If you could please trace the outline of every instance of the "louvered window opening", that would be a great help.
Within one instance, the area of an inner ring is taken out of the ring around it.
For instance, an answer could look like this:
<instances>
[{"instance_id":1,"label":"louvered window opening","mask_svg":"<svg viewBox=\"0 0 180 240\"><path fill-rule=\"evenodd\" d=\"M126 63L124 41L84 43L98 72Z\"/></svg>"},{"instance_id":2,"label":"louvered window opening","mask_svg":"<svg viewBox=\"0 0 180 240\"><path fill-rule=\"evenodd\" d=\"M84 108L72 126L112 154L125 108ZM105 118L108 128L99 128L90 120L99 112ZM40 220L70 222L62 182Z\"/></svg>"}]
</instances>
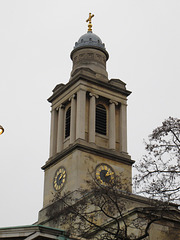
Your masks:
<instances>
[{"instance_id":1,"label":"louvered window opening","mask_svg":"<svg viewBox=\"0 0 180 240\"><path fill-rule=\"evenodd\" d=\"M66 112L66 116L65 127L65 137L66 139L69 135L70 137L70 125L71 111L71 107L69 107Z\"/></svg>"},{"instance_id":2,"label":"louvered window opening","mask_svg":"<svg viewBox=\"0 0 180 240\"><path fill-rule=\"evenodd\" d=\"M103 105L99 104L96 107L96 133L100 133L101 134L106 135L106 120L107 122L106 117L106 109Z\"/></svg>"}]
</instances>

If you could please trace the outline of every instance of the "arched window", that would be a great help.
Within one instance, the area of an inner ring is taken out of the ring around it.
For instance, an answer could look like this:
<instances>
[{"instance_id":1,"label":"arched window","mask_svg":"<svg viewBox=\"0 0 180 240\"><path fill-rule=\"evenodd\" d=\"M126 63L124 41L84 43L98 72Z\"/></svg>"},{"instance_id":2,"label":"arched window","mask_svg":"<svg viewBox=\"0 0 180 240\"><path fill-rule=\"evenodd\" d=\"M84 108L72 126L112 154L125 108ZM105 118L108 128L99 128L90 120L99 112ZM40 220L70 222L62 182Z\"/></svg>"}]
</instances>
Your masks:
<instances>
[{"instance_id":1,"label":"arched window","mask_svg":"<svg viewBox=\"0 0 180 240\"><path fill-rule=\"evenodd\" d=\"M101 134L106 135L106 125L107 119L106 121L107 117L106 109L102 104L98 104L97 106L96 104L96 132Z\"/></svg>"},{"instance_id":2,"label":"arched window","mask_svg":"<svg viewBox=\"0 0 180 240\"><path fill-rule=\"evenodd\" d=\"M70 137L70 126L71 112L71 107L69 107L66 112L65 125L65 137L66 139L69 135Z\"/></svg>"}]
</instances>

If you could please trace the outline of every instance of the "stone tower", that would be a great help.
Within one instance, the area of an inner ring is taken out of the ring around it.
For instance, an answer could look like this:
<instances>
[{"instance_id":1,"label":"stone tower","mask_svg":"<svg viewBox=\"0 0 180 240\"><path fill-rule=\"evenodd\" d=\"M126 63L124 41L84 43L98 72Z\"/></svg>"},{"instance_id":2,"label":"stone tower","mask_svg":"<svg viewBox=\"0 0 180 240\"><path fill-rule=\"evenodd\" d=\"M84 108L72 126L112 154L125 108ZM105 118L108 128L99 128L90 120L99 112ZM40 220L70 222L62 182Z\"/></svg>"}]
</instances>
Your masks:
<instances>
[{"instance_id":1,"label":"stone tower","mask_svg":"<svg viewBox=\"0 0 180 240\"><path fill-rule=\"evenodd\" d=\"M54 88L52 96L48 100L51 104L51 123L50 146L50 155L48 160L42 168L45 171L43 208L40 212L39 217L39 223L49 222L45 216L46 210L52 203L54 193L61 191L63 193L68 192L72 192L81 188L88 188L86 181L89 177L89 171L94 172L94 176L103 184L110 180L115 174L125 176L131 192L131 182L132 166L133 162L127 152L127 98L131 92L126 89L126 84L118 79L108 79L108 74L106 70L106 65L109 55L104 45L99 37L92 32L90 21L88 32L81 36L70 55L73 63L72 70L68 84L59 84Z\"/></svg>"}]
</instances>

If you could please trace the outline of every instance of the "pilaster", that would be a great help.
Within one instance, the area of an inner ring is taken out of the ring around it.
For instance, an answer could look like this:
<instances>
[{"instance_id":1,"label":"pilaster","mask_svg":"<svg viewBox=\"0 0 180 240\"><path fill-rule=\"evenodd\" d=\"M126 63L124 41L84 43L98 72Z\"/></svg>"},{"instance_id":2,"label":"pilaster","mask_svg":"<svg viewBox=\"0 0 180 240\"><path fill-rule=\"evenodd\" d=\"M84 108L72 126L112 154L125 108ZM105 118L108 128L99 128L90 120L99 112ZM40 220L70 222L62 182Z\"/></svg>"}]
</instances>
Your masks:
<instances>
[{"instance_id":1,"label":"pilaster","mask_svg":"<svg viewBox=\"0 0 180 240\"><path fill-rule=\"evenodd\" d=\"M75 141L76 135L76 98L75 100L76 95L74 93L70 99L69 97L69 101L71 101L71 112L70 127L70 144L71 144Z\"/></svg>"},{"instance_id":2,"label":"pilaster","mask_svg":"<svg viewBox=\"0 0 180 240\"><path fill-rule=\"evenodd\" d=\"M77 92L77 103L76 120L76 139L81 138L81 139L85 139L85 120L86 104L86 91L85 91L81 89Z\"/></svg>"},{"instance_id":3,"label":"pilaster","mask_svg":"<svg viewBox=\"0 0 180 240\"><path fill-rule=\"evenodd\" d=\"M64 105L61 104L59 107L58 109L57 107L58 113L58 123L57 138L57 152L60 152L63 148L64 131Z\"/></svg>"},{"instance_id":4,"label":"pilaster","mask_svg":"<svg viewBox=\"0 0 180 240\"><path fill-rule=\"evenodd\" d=\"M50 157L51 157L56 153L57 143L57 116L58 118L57 114L57 110L56 109L52 109L51 114L51 123L50 138Z\"/></svg>"},{"instance_id":5,"label":"pilaster","mask_svg":"<svg viewBox=\"0 0 180 240\"><path fill-rule=\"evenodd\" d=\"M116 133L115 112L115 106L119 104L115 101L111 100L108 102L110 103L109 106L109 148L115 150L116 148L116 136L115 132Z\"/></svg>"},{"instance_id":6,"label":"pilaster","mask_svg":"<svg viewBox=\"0 0 180 240\"><path fill-rule=\"evenodd\" d=\"M90 99L89 114L89 142L95 143L95 123L96 107L96 98L100 97L99 96L95 94L91 93L89 93Z\"/></svg>"},{"instance_id":7,"label":"pilaster","mask_svg":"<svg viewBox=\"0 0 180 240\"><path fill-rule=\"evenodd\" d=\"M120 109L120 124L119 122L120 126L120 151L124 153L127 153L127 106L125 104L121 104Z\"/></svg>"}]
</instances>

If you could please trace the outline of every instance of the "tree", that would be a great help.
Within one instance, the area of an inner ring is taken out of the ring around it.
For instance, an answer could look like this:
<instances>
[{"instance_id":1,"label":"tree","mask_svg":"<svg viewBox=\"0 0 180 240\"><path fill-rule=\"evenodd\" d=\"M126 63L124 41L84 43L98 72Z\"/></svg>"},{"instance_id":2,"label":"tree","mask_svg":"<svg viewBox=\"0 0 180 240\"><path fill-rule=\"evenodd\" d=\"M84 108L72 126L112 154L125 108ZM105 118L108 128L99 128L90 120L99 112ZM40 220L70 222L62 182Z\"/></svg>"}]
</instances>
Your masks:
<instances>
[{"instance_id":1,"label":"tree","mask_svg":"<svg viewBox=\"0 0 180 240\"><path fill-rule=\"evenodd\" d=\"M96 177L95 172L90 173L91 177L89 181L87 181L88 189L84 190L80 189L72 193L64 193L58 192L54 195L53 204L48 208L47 215L53 221L57 221L57 225L69 231L71 235L88 239L119 240L137 240L146 239L149 235L152 224L158 222L158 224L167 224L167 221L171 220L179 224L180 220L180 213L177 208L172 202L179 203L180 199L180 188L179 184L180 180L180 120L171 117L164 121L160 127L156 128L149 137L149 141L146 145L147 155L145 155L137 166L139 172L135 177L136 185L140 193L145 193L147 198L141 198L131 193L128 186L129 180L122 176L113 176L105 173L105 179L100 181ZM168 234L163 238L168 239L178 239L179 235L179 230L175 231L170 227Z\"/></svg>"},{"instance_id":2,"label":"tree","mask_svg":"<svg viewBox=\"0 0 180 240\"><path fill-rule=\"evenodd\" d=\"M126 185L122 183L121 178L117 176L109 181L104 183L100 182L94 177L94 173L91 173L92 179L87 182L89 186L89 190L79 190L72 193L66 193L63 197L59 191L54 196L54 204L49 209L47 215L55 221L57 221L58 227L61 223L62 228L68 229L69 233L74 236L82 238L91 239L118 240L138 240L145 239L149 234L149 230L152 223L162 220L168 206L159 208L159 202L150 202L147 198L147 207L136 207L132 210L133 196Z\"/></svg>"},{"instance_id":3,"label":"tree","mask_svg":"<svg viewBox=\"0 0 180 240\"><path fill-rule=\"evenodd\" d=\"M136 166L139 173L135 176L136 187L139 193L145 193L146 196L157 199L167 202L173 202L180 205L180 119L169 117L167 120L163 121L161 126L154 129L152 133L149 137L148 143L145 143L146 147L147 153Z\"/></svg>"}]
</instances>

